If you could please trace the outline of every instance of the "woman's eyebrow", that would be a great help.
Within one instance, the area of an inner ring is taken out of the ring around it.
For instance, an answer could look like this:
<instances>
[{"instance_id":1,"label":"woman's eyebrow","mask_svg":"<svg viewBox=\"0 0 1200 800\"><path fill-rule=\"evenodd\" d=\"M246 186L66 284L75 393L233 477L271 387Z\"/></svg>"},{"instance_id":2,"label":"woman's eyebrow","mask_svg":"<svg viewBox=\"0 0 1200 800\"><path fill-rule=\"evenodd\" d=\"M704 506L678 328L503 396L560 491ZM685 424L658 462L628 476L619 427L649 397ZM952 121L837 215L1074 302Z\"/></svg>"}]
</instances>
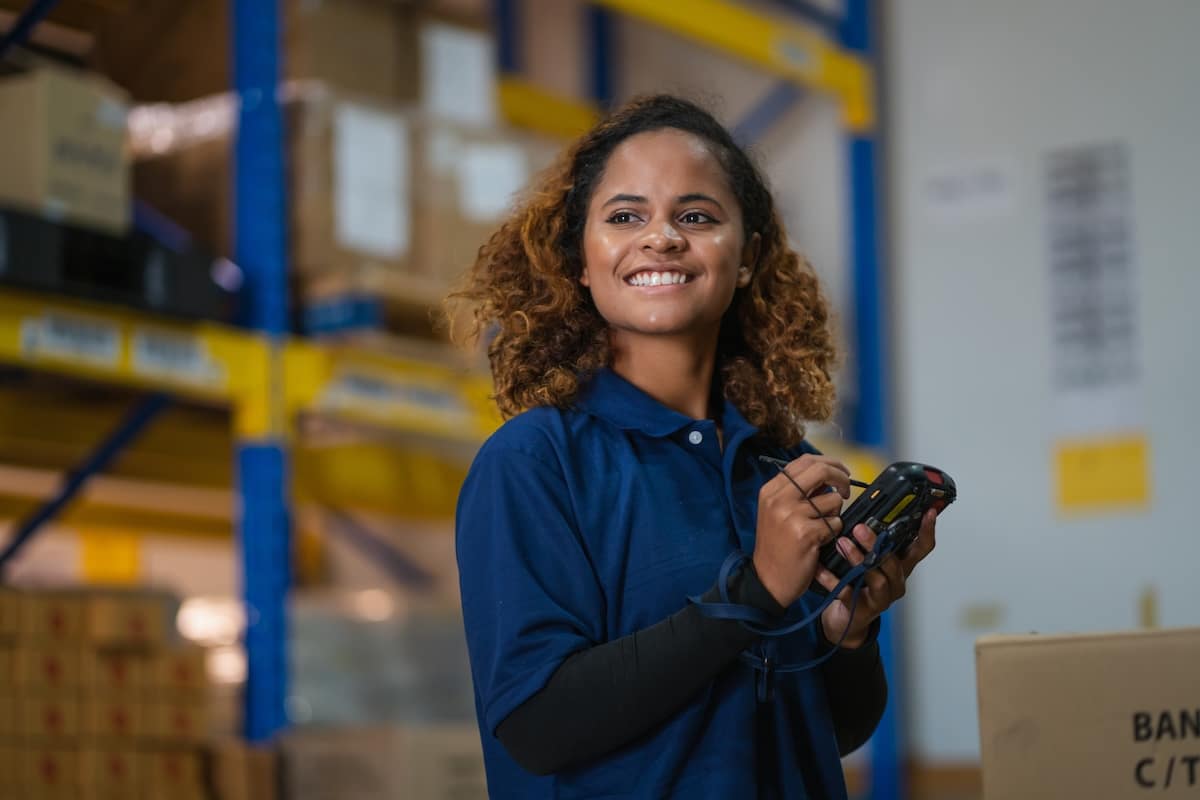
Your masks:
<instances>
[{"instance_id":1,"label":"woman's eyebrow","mask_svg":"<svg viewBox=\"0 0 1200 800\"><path fill-rule=\"evenodd\" d=\"M702 193L691 193L682 195L677 198L677 203L684 204L694 202L708 202L723 210L722 204L713 197Z\"/></svg>"},{"instance_id":2,"label":"woman's eyebrow","mask_svg":"<svg viewBox=\"0 0 1200 800\"><path fill-rule=\"evenodd\" d=\"M647 202L647 198L643 196L628 194L616 194L604 203L602 207L606 207L615 203L623 203L644 204Z\"/></svg>"}]
</instances>

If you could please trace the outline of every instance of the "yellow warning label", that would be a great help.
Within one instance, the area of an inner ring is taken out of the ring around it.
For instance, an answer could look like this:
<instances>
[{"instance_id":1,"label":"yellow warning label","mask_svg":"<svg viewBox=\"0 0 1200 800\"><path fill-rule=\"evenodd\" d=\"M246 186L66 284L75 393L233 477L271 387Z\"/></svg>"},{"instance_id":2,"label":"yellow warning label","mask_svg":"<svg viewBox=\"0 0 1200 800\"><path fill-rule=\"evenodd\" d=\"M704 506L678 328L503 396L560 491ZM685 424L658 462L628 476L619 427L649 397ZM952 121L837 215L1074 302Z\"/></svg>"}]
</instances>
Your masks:
<instances>
[{"instance_id":1,"label":"yellow warning label","mask_svg":"<svg viewBox=\"0 0 1200 800\"><path fill-rule=\"evenodd\" d=\"M1055 445L1055 467L1057 487L1057 505L1060 512L1072 514L1116 510L1133 507L1146 507L1149 503L1149 444L1145 434L1138 433L1083 440L1064 440Z\"/></svg>"},{"instance_id":2,"label":"yellow warning label","mask_svg":"<svg viewBox=\"0 0 1200 800\"><path fill-rule=\"evenodd\" d=\"M112 528L89 527L79 529L82 578L87 583L129 585L139 581L141 569L141 537L134 533Z\"/></svg>"}]
</instances>

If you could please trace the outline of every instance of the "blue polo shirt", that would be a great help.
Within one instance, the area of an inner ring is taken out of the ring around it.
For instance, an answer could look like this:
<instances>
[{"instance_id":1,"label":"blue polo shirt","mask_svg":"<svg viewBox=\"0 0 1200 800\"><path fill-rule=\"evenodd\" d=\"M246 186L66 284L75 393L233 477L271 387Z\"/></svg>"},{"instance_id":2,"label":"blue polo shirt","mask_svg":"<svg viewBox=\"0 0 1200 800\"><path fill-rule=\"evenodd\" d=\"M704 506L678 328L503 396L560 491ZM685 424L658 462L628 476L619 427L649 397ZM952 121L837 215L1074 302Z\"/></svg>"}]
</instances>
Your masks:
<instances>
[{"instance_id":1,"label":"blue polo shirt","mask_svg":"<svg viewBox=\"0 0 1200 800\"><path fill-rule=\"evenodd\" d=\"M460 493L456 524L463 611L490 794L496 799L577 798L846 798L846 790L820 669L776 675L774 698L758 713L753 669L737 660L668 721L635 742L577 768L539 778L513 761L494 733L506 716L537 692L570 654L657 624L714 585L722 563L733 549L753 552L758 490L777 471L755 458L762 452L793 457L812 450L805 445L789 454L765 450L753 437L757 430L728 402L719 415L726 445L722 450L714 420L695 420L667 408L610 370L602 370L586 385L573 409L535 408L508 421L481 447ZM770 645L779 662L802 662L817 657L826 648L817 624ZM813 608L819 599L806 594L800 605ZM758 769L764 757L774 768Z\"/></svg>"}]
</instances>

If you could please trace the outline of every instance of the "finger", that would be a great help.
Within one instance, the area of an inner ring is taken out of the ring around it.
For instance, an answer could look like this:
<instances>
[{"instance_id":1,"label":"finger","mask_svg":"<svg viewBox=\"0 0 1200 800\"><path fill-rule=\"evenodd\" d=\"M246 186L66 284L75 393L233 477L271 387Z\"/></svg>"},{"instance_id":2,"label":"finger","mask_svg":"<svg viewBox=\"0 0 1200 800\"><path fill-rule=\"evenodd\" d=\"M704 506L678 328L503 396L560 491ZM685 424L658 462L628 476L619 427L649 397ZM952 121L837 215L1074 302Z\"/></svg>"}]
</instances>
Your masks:
<instances>
[{"instance_id":1,"label":"finger","mask_svg":"<svg viewBox=\"0 0 1200 800\"><path fill-rule=\"evenodd\" d=\"M857 543L862 547L865 552L870 552L875 546L877 539L877 535L865 524L860 524L855 526L851 534Z\"/></svg>"},{"instance_id":2,"label":"finger","mask_svg":"<svg viewBox=\"0 0 1200 800\"><path fill-rule=\"evenodd\" d=\"M814 461L797 474L789 473L795 480L800 489L808 496L813 496L822 491L827 486L832 488L845 499L850 495L849 472L843 465L826 461Z\"/></svg>"},{"instance_id":3,"label":"finger","mask_svg":"<svg viewBox=\"0 0 1200 800\"><path fill-rule=\"evenodd\" d=\"M885 578L888 605L904 596L906 592L906 577L899 559L893 556L889 556L883 560L876 571Z\"/></svg>"},{"instance_id":4,"label":"finger","mask_svg":"<svg viewBox=\"0 0 1200 800\"><path fill-rule=\"evenodd\" d=\"M836 517L840 515L843 504L843 498L836 492L829 492L805 499L797 495L796 502L808 510L807 516L815 516L814 509L822 516Z\"/></svg>"},{"instance_id":5,"label":"finger","mask_svg":"<svg viewBox=\"0 0 1200 800\"><path fill-rule=\"evenodd\" d=\"M931 508L923 517L917 538L910 546L907 552L901 561L906 575L910 574L917 564L929 555L936 546L936 526L937 512Z\"/></svg>"},{"instance_id":6,"label":"finger","mask_svg":"<svg viewBox=\"0 0 1200 800\"><path fill-rule=\"evenodd\" d=\"M853 566L860 564L865 560L865 555L847 536L838 537L837 544L838 553Z\"/></svg>"},{"instance_id":7,"label":"finger","mask_svg":"<svg viewBox=\"0 0 1200 800\"><path fill-rule=\"evenodd\" d=\"M818 568L815 578L819 585L823 587L828 592L832 592L837 586L840 580L835 574L823 566Z\"/></svg>"}]
</instances>

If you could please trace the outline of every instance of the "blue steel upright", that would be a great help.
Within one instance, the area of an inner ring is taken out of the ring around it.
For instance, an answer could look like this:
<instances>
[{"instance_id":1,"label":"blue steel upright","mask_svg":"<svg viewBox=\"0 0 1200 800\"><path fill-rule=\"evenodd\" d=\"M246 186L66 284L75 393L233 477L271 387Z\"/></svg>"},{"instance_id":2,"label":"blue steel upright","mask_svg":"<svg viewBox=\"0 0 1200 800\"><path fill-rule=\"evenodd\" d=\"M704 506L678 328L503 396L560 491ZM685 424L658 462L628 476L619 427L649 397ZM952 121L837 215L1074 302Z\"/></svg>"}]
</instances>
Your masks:
<instances>
[{"instance_id":1,"label":"blue steel upright","mask_svg":"<svg viewBox=\"0 0 1200 800\"><path fill-rule=\"evenodd\" d=\"M876 118L873 132L849 133L847 144L850 175L854 314L854 334L858 396L852 419L853 437L861 446L887 453L891 444L888 417L889 366L886 335L885 273L882 262L883 232L879 222L885 195L880 191L878 120L880 83L871 28L872 0L847 0L841 36L843 45L874 67ZM902 668L902 638L899 609L884 614L878 640L891 687L888 706L871 742L871 800L902 800L908 795L904 768L904 678Z\"/></svg>"},{"instance_id":2,"label":"blue steel upright","mask_svg":"<svg viewBox=\"0 0 1200 800\"><path fill-rule=\"evenodd\" d=\"M285 133L277 93L280 75L282 0L231 0L234 86L241 103L235 153L235 257L246 277L245 323L278 344L287 330L287 229L284 157ZM266 741L287 724L285 705L288 689L286 604L290 581L290 527L288 493L288 461L279 414L271 414L275 422L251 440L238 442L237 472L242 506L238 529L243 562L243 593L247 615L245 642L248 661L244 727L245 737L254 742ZM270 388L275 406L281 389L274 380Z\"/></svg>"}]
</instances>

